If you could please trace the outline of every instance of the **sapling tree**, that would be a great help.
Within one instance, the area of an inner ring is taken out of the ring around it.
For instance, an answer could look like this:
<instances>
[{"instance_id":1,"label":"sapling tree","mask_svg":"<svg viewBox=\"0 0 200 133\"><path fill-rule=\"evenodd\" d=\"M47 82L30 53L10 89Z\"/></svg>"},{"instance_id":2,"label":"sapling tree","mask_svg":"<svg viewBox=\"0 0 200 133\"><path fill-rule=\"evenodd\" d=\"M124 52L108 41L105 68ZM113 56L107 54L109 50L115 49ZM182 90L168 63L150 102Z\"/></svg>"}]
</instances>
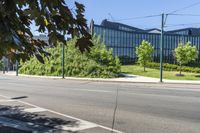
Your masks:
<instances>
[{"instance_id":1,"label":"sapling tree","mask_svg":"<svg viewBox=\"0 0 200 133\"><path fill-rule=\"evenodd\" d=\"M141 44L140 43L139 47L136 47L136 54L138 59L138 63L142 66L144 67L144 71L146 71L146 67L147 63L148 62L152 61L152 55L154 51L154 49L152 45L147 41L143 40Z\"/></svg>"},{"instance_id":2,"label":"sapling tree","mask_svg":"<svg viewBox=\"0 0 200 133\"><path fill-rule=\"evenodd\" d=\"M198 57L198 51L196 47L197 46L193 46L192 47L191 42L186 42L188 43L183 44L185 43L179 43L177 48L175 50L175 56L176 60L178 63L180 67L180 75L183 75L181 74L182 70L182 65L187 64L192 61L196 60Z\"/></svg>"}]
</instances>

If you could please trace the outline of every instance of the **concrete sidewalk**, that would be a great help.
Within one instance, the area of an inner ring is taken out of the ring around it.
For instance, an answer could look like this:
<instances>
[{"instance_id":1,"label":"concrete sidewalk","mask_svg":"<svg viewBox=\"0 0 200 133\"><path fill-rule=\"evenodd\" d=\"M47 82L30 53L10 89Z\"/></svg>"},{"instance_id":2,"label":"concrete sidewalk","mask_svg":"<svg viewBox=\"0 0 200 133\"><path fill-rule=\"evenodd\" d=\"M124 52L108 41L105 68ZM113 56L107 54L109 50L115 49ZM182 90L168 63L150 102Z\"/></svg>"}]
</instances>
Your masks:
<instances>
[{"instance_id":1,"label":"concrete sidewalk","mask_svg":"<svg viewBox=\"0 0 200 133\"><path fill-rule=\"evenodd\" d=\"M154 78L141 76L135 75L125 74L121 74L125 77L115 78L106 78L108 79L102 78L88 78L72 77L65 77L65 79L72 80L85 80L90 81L107 82L125 82L130 83L134 82L143 83L160 83L160 79L158 78ZM200 80L173 80L163 79L163 83L167 83L182 84L200 84ZM29 75L19 74L19 76L23 77L27 77L44 78L61 79L63 78L56 76L45 76ZM10 71L3 74L3 72L0 72L0 75L5 75L16 76L16 72L14 71Z\"/></svg>"}]
</instances>

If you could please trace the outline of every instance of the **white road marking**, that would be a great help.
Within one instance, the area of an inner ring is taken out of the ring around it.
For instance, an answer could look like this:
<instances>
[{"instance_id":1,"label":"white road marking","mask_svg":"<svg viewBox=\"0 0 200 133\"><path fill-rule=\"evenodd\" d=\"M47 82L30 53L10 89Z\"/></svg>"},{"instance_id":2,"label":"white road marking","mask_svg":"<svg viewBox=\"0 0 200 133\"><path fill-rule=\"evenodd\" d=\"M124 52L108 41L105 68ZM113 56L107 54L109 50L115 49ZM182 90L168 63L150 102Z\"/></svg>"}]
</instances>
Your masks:
<instances>
[{"instance_id":1,"label":"white road marking","mask_svg":"<svg viewBox=\"0 0 200 133\"><path fill-rule=\"evenodd\" d=\"M152 88L151 86L151 90L152 89L158 90L156 89L161 90L167 90L172 91L170 90L175 91L187 91L196 92L200 92L200 89L194 89L188 88L190 89L186 88L175 88L177 87L171 88ZM76 91L82 91L95 92L110 93L112 93L116 91L117 90L112 91L100 90L91 89L93 90L89 89L71 89L69 90ZM129 91L123 91L123 88L121 89L122 91L120 92L128 94L137 94L139 93L130 92L133 90ZM144 95L152 95L150 94L141 94ZM156 94L151 94L154 95ZM142 87L141 89L143 89Z\"/></svg>"},{"instance_id":2,"label":"white road marking","mask_svg":"<svg viewBox=\"0 0 200 133\"><path fill-rule=\"evenodd\" d=\"M172 96L174 95L170 95L158 94L149 94L141 93L127 92L122 92L120 93L125 93L129 95L144 96L156 97L160 98L158 97L167 98L174 98L178 99L176 98L181 99L193 100L197 102L200 101L200 98L198 97L188 97L176 95Z\"/></svg>"},{"instance_id":3,"label":"white road marking","mask_svg":"<svg viewBox=\"0 0 200 133\"><path fill-rule=\"evenodd\" d=\"M99 90L96 90L92 89L94 90L86 89L70 89L76 91L81 91L94 92L100 92L107 93L111 93L112 91Z\"/></svg>"},{"instance_id":4,"label":"white road marking","mask_svg":"<svg viewBox=\"0 0 200 133\"><path fill-rule=\"evenodd\" d=\"M55 127L62 130L70 131L71 132L76 132L82 130L93 128L97 127L97 125L92 123L85 122L79 121L78 121L74 124L72 124L76 126L68 125L62 125Z\"/></svg>"},{"instance_id":5,"label":"white road marking","mask_svg":"<svg viewBox=\"0 0 200 133\"><path fill-rule=\"evenodd\" d=\"M75 117L60 113L56 111L55 111L45 108L46 110L47 111L61 116L72 119L76 120L82 123L86 123L90 125L96 125L95 127L97 127L103 128L103 129L115 132L116 133L124 133L121 131L117 131L119 130L112 129L108 127L106 127L102 125L101 125L91 122L81 119ZM42 108L38 106L30 103L19 100L15 100L17 101L24 104L29 105L36 108ZM10 99L10 97L2 95L0 95L0 96L5 98ZM94 127L94 126L91 127L94 128ZM85 127L86 129L86 126Z\"/></svg>"},{"instance_id":6,"label":"white road marking","mask_svg":"<svg viewBox=\"0 0 200 133\"><path fill-rule=\"evenodd\" d=\"M179 88L173 87L175 88L161 88L160 90L166 89L164 90L169 90L182 91L189 91L196 92L200 92L200 89L196 89L186 88ZM158 89L159 89L159 88L158 87Z\"/></svg>"},{"instance_id":7,"label":"white road marking","mask_svg":"<svg viewBox=\"0 0 200 133\"><path fill-rule=\"evenodd\" d=\"M13 102L17 100L12 100L4 99L0 99L0 102Z\"/></svg>"},{"instance_id":8,"label":"white road marking","mask_svg":"<svg viewBox=\"0 0 200 133\"><path fill-rule=\"evenodd\" d=\"M23 110L24 112L33 113L41 112L48 111L46 109L42 108L28 108Z\"/></svg>"}]
</instances>

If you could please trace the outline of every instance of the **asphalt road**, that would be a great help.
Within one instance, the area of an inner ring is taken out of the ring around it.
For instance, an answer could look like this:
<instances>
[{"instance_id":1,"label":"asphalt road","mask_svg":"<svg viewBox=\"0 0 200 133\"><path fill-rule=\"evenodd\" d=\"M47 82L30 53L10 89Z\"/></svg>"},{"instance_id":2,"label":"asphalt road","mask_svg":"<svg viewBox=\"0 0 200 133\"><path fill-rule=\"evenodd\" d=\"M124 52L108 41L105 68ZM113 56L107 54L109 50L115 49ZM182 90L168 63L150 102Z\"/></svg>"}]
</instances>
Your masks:
<instances>
[{"instance_id":1,"label":"asphalt road","mask_svg":"<svg viewBox=\"0 0 200 133\"><path fill-rule=\"evenodd\" d=\"M112 127L113 114L115 106L117 90L118 88L118 103L114 128L120 131L128 133L200 133L200 85L174 84L161 84L127 83L96 82L88 81L80 81L56 79L27 78L23 77L6 76L0 75L0 95L11 97L27 96L28 97L21 100L44 108L49 109L72 116L108 127Z\"/></svg>"}]
</instances>

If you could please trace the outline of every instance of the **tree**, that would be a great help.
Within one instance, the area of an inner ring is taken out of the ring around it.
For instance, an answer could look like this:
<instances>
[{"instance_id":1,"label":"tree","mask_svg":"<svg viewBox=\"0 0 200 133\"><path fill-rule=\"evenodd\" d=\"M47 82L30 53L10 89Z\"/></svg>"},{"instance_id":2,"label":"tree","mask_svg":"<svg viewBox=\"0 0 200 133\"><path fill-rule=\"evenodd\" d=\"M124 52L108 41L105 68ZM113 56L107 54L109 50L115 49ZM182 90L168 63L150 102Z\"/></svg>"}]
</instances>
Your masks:
<instances>
[{"instance_id":1,"label":"tree","mask_svg":"<svg viewBox=\"0 0 200 133\"><path fill-rule=\"evenodd\" d=\"M140 43L139 47L136 47L136 54L138 59L138 63L142 66L144 67L144 71L147 71L145 70L147 62L148 62L152 60L152 55L154 51L154 49L148 41L143 40L141 44Z\"/></svg>"},{"instance_id":2,"label":"tree","mask_svg":"<svg viewBox=\"0 0 200 133\"><path fill-rule=\"evenodd\" d=\"M187 42L186 44L180 43L179 42L178 46L175 50L175 57L177 62L179 63L180 67L180 74L181 76L182 66L183 64L187 64L191 61L193 61L197 59L198 57L198 52L196 46L192 46L191 43L192 42Z\"/></svg>"},{"instance_id":3,"label":"tree","mask_svg":"<svg viewBox=\"0 0 200 133\"><path fill-rule=\"evenodd\" d=\"M25 61L25 60L30 58L31 56L35 55L40 62L44 62L41 54L49 54L43 49L48 45L44 41L38 40L33 39L33 35L30 29L31 24L35 24L38 28L37 30L42 33L47 33L49 38L49 44L56 45L57 41L61 42L65 44L66 42L66 35L71 35L72 37L77 36L80 38L76 41L76 45L82 52L89 49L92 45L91 39L91 35L88 32L87 24L83 14L85 10L83 5L75 1L75 7L72 9L69 8L65 2L65 0L50 0L52 1L46 0L1 0L0 3L0 59L6 55L13 60L17 60L21 59Z\"/></svg>"}]
</instances>

